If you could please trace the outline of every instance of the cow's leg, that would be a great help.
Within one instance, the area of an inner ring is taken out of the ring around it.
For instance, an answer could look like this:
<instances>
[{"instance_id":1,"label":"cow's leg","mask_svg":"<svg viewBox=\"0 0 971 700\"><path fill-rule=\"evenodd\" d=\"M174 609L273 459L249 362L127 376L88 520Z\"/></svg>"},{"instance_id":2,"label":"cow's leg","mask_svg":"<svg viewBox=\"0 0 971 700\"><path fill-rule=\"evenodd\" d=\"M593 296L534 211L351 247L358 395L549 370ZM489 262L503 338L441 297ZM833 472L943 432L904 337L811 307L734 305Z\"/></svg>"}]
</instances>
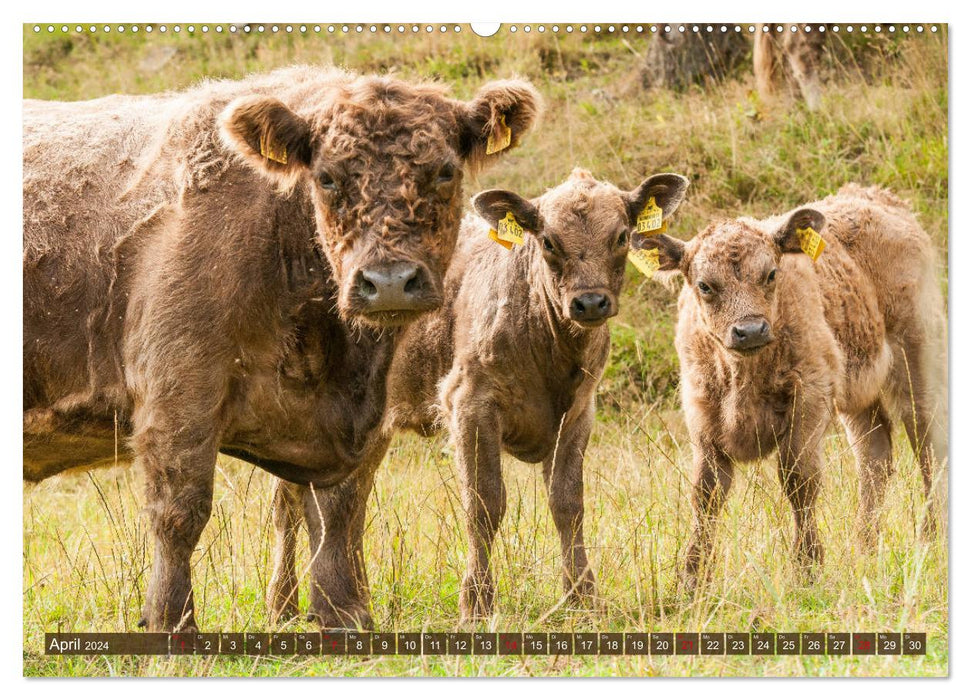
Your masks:
<instances>
[{"instance_id":1,"label":"cow's leg","mask_svg":"<svg viewBox=\"0 0 971 700\"><path fill-rule=\"evenodd\" d=\"M730 460L721 452L713 448L696 448L694 455L694 465L692 491L692 502L694 514L694 522L693 531L688 545L685 563L681 576L681 584L686 594L693 594L698 586L700 573L704 566L706 573L711 554L713 535L718 515L724 503L732 484L734 468Z\"/></svg>"},{"instance_id":2,"label":"cow's leg","mask_svg":"<svg viewBox=\"0 0 971 700\"><path fill-rule=\"evenodd\" d=\"M454 441L458 469L461 481L469 550L466 572L460 589L460 612L463 620L485 619L493 613L495 590L489 564L492 546L506 507L506 494L501 471L501 437L497 415L473 401L464 403L456 401L451 432Z\"/></svg>"},{"instance_id":3,"label":"cow's leg","mask_svg":"<svg viewBox=\"0 0 971 700\"><path fill-rule=\"evenodd\" d=\"M818 72L819 57L822 50L821 36L819 32L808 32L800 31L795 33L787 32L783 38L783 51L794 78L809 110L814 111L818 108L821 98L821 90Z\"/></svg>"},{"instance_id":4,"label":"cow's leg","mask_svg":"<svg viewBox=\"0 0 971 700\"><path fill-rule=\"evenodd\" d=\"M135 431L135 448L146 475L146 500L155 542L155 556L142 622L151 631L194 631L196 627L190 571L190 558L211 513L215 463L217 451L216 440L211 434L197 434L189 427L168 430L153 427Z\"/></svg>"},{"instance_id":5,"label":"cow's leg","mask_svg":"<svg viewBox=\"0 0 971 700\"><path fill-rule=\"evenodd\" d=\"M880 510L882 506L887 483L892 473L892 443L889 416L882 402L878 400L858 414L843 416L843 422L856 457L860 476L859 507L857 531L863 545L868 548L874 545L879 528Z\"/></svg>"},{"instance_id":6,"label":"cow's leg","mask_svg":"<svg viewBox=\"0 0 971 700\"><path fill-rule=\"evenodd\" d=\"M275 536L274 553L274 567L267 593L267 605L271 621L275 624L298 616L298 584L296 572L296 544L299 527L302 518L303 496L299 486L282 480L277 480L273 500L273 523Z\"/></svg>"},{"instance_id":7,"label":"cow's leg","mask_svg":"<svg viewBox=\"0 0 971 700\"><path fill-rule=\"evenodd\" d=\"M769 32L763 32L763 24L757 24L753 48L753 64L757 88L760 97L763 101L767 101L774 95L777 69L777 62L775 40Z\"/></svg>"},{"instance_id":8,"label":"cow's leg","mask_svg":"<svg viewBox=\"0 0 971 700\"><path fill-rule=\"evenodd\" d=\"M778 459L778 475L785 494L793 510L795 525L795 541L794 545L797 561L811 577L815 573L813 565L822 564L823 553L815 518L815 504L820 488L820 467L822 460L822 448L818 434L822 431L814 431L814 439L806 441L795 439L786 440L780 447Z\"/></svg>"},{"instance_id":9,"label":"cow's leg","mask_svg":"<svg viewBox=\"0 0 971 700\"><path fill-rule=\"evenodd\" d=\"M370 597L363 548L363 539L367 502L373 486L375 473L387 449L388 441L383 438L353 474L336 486L324 490L301 486L304 516L307 523L310 542L311 560L310 616L324 628L370 629L373 623L369 609Z\"/></svg>"},{"instance_id":10,"label":"cow's leg","mask_svg":"<svg viewBox=\"0 0 971 700\"><path fill-rule=\"evenodd\" d=\"M563 583L565 592L575 601L591 600L596 594L595 578L589 565L584 545L583 524L584 513L583 490L583 461L592 426L594 413L592 404L590 410L586 411L571 424L562 428L553 454L543 463L543 475L547 490L552 516L560 538L563 561Z\"/></svg>"}]
</instances>

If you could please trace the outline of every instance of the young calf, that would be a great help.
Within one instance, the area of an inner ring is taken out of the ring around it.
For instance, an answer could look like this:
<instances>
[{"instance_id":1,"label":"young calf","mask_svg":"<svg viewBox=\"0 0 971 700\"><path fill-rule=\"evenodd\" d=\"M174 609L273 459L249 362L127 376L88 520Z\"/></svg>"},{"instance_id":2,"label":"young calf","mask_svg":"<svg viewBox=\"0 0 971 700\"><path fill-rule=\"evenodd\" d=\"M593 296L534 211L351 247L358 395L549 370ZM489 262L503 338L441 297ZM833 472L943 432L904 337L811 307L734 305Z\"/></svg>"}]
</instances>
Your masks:
<instances>
[{"instance_id":1,"label":"young calf","mask_svg":"<svg viewBox=\"0 0 971 700\"><path fill-rule=\"evenodd\" d=\"M860 533L866 543L874 540L879 507L892 466L891 415L901 418L922 470L929 511L925 530L942 505L946 477L933 468L946 460L947 397L944 313L932 243L905 204L887 191L850 184L832 196L788 214L759 221L747 218L715 223L687 243L662 235L644 239L644 248L658 250L660 268L683 274L676 343L681 365L683 405L694 451L694 527L682 579L690 591L697 583L699 570L711 550L713 523L731 485L735 462L753 461L777 451L780 481L794 511L797 555L802 563L821 562L823 554L814 519L814 505L819 489L823 435L836 409L845 427L860 468ZM814 232L823 234L825 251L813 250Z\"/></svg>"},{"instance_id":2,"label":"young calf","mask_svg":"<svg viewBox=\"0 0 971 700\"><path fill-rule=\"evenodd\" d=\"M450 430L461 478L470 548L467 571L459 594L462 618L473 619L491 615L495 591L489 568L490 550L506 506L500 459L502 450L529 464L541 462L551 510L562 544L564 589L574 598L593 595L595 588L583 541L583 457L595 415L595 391L608 359L610 338L605 322L617 313L632 228L651 198L666 218L680 205L688 180L672 173L652 176L630 193L596 180L587 171L575 170L566 182L531 201L509 191L490 190L473 199L481 221L468 216L463 223L462 242L446 278L445 305L406 330L396 353L389 382L389 426L430 435L446 424ZM278 549L276 580L290 582L269 592L272 612L293 612L292 529L299 518L297 486L281 482L275 499ZM368 497L371 474L358 476L364 487L321 494L321 508L363 512L352 501ZM524 231L523 244L505 250L486 235L511 213Z\"/></svg>"}]
</instances>

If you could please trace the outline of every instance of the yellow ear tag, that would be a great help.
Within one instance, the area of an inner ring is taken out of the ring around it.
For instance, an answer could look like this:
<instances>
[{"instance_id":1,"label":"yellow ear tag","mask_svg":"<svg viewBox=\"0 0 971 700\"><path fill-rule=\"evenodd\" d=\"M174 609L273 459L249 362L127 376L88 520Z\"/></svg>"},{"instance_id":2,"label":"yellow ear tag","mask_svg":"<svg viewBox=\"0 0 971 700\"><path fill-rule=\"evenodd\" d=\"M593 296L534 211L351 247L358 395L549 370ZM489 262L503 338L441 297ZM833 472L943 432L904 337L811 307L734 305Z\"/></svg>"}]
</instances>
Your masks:
<instances>
[{"instance_id":1,"label":"yellow ear tag","mask_svg":"<svg viewBox=\"0 0 971 700\"><path fill-rule=\"evenodd\" d=\"M267 142L265 134L260 136L260 152L262 156L270 160L283 164L287 164L287 150L285 146L283 146L281 151L277 151L272 144Z\"/></svg>"},{"instance_id":2,"label":"yellow ear tag","mask_svg":"<svg viewBox=\"0 0 971 700\"><path fill-rule=\"evenodd\" d=\"M654 234L662 232L666 229L663 219L663 214L662 210L656 203L654 197L650 197L645 207L637 218L636 225L637 232L641 234Z\"/></svg>"},{"instance_id":3,"label":"yellow ear tag","mask_svg":"<svg viewBox=\"0 0 971 700\"><path fill-rule=\"evenodd\" d=\"M811 227L797 229L796 232L799 238L800 246L804 253L810 257L814 263L817 260L827 245L826 241Z\"/></svg>"},{"instance_id":4,"label":"yellow ear tag","mask_svg":"<svg viewBox=\"0 0 971 700\"><path fill-rule=\"evenodd\" d=\"M501 114L493 131L488 137L486 149L486 154L491 155L502 151L509 147L511 143L511 129L507 126L505 114Z\"/></svg>"},{"instance_id":5,"label":"yellow ear tag","mask_svg":"<svg viewBox=\"0 0 971 700\"><path fill-rule=\"evenodd\" d=\"M517 222L514 216L511 212L507 212L505 218L499 221L497 225L497 236L501 241L523 245L524 243L522 226Z\"/></svg>"},{"instance_id":6,"label":"yellow ear tag","mask_svg":"<svg viewBox=\"0 0 971 700\"><path fill-rule=\"evenodd\" d=\"M489 234L489 238L494 241L506 248L507 250L513 248L513 243L500 239L496 230L494 229L490 229Z\"/></svg>"},{"instance_id":7,"label":"yellow ear tag","mask_svg":"<svg viewBox=\"0 0 971 700\"><path fill-rule=\"evenodd\" d=\"M660 268L659 252L656 248L652 249L638 249L630 248L627 256L629 261L643 274L650 280L654 275Z\"/></svg>"}]
</instances>

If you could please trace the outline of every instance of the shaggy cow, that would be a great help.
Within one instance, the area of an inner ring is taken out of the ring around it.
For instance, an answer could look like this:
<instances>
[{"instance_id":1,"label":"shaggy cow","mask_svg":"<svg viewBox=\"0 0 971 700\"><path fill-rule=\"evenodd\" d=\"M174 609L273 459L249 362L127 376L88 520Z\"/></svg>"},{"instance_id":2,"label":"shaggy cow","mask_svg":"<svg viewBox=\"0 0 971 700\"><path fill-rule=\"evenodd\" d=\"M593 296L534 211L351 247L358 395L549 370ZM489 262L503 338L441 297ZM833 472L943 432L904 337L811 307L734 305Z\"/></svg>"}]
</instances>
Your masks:
<instances>
[{"instance_id":1,"label":"shaggy cow","mask_svg":"<svg viewBox=\"0 0 971 700\"><path fill-rule=\"evenodd\" d=\"M795 513L796 552L803 565L823 561L814 515L822 465L822 437L836 410L843 422L860 468L859 532L866 544L874 540L884 490L892 467L891 416L900 417L921 466L930 516L924 521L927 530L944 503L945 472L934 468L946 461L947 396L944 316L933 245L905 204L885 190L848 185L834 195L788 214L759 221L746 218L712 224L687 244L663 235L645 240L645 246L658 249L662 269L683 274L676 345L681 364L682 400L694 452L694 532L687 553L683 582L691 591L711 550L714 521L731 485L735 463L753 461L777 452L779 479ZM821 233L826 246L821 255L815 246Z\"/></svg>"},{"instance_id":2,"label":"shaggy cow","mask_svg":"<svg viewBox=\"0 0 971 700\"><path fill-rule=\"evenodd\" d=\"M476 169L516 143L535 121L540 99L528 84L518 81L491 82L469 103L450 99L440 86L298 66L238 81L208 82L182 93L140 97L114 96L82 103L24 102L24 478L35 482L68 469L135 459L144 467L155 554L143 620L153 631L195 628L189 559L211 512L216 452L239 456L282 478L328 487L381 461L387 441L381 436L387 375L398 327L441 305L443 279L460 228L462 166ZM343 522L329 533L339 537Z\"/></svg>"},{"instance_id":3,"label":"shaggy cow","mask_svg":"<svg viewBox=\"0 0 971 700\"><path fill-rule=\"evenodd\" d=\"M463 225L462 243L447 277L444 307L414 323L405 333L394 360L389 384L389 426L429 435L446 423L450 431L461 477L469 547L468 566L459 597L463 619L473 619L491 615L495 591L489 568L490 549L506 507L500 460L502 450L527 463L541 462L553 519L561 540L564 589L574 599L593 596L595 588L583 541L583 458L595 416L595 392L609 355L609 331L604 322L617 313L632 228L651 198L665 218L678 208L688 181L674 174L653 175L630 193L596 180L588 172L576 169L566 182L531 201L509 191L493 190L476 195L473 205L482 219L468 218ZM302 489L280 482L276 500L277 566L268 600L272 613L293 615L297 596L292 551ZM324 500L324 508L337 513L362 513L370 488L371 474L362 474L359 488L344 488ZM523 244L506 251L486 234L510 213L524 230ZM312 541L317 526L311 523Z\"/></svg>"},{"instance_id":4,"label":"shaggy cow","mask_svg":"<svg viewBox=\"0 0 971 700\"><path fill-rule=\"evenodd\" d=\"M771 99L780 82L793 83L797 86L809 110L813 111L818 108L821 100L821 90L819 74L819 65L823 52L826 34L815 25L793 25L785 26L757 24L754 38L753 55L753 65L758 91L763 100Z\"/></svg>"}]
</instances>

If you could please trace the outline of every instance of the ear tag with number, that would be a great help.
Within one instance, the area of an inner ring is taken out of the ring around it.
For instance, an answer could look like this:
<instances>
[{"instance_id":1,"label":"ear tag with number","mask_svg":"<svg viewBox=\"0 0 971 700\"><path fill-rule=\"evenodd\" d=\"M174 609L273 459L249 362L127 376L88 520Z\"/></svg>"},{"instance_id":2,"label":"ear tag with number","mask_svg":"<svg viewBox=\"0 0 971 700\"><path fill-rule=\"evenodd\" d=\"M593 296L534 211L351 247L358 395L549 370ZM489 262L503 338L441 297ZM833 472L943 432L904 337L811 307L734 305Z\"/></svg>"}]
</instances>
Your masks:
<instances>
[{"instance_id":1,"label":"ear tag with number","mask_svg":"<svg viewBox=\"0 0 971 700\"><path fill-rule=\"evenodd\" d=\"M666 228L663 218L663 211L656 203L654 197L650 197L645 207L637 218L636 225L637 232L641 234L650 234L663 232Z\"/></svg>"},{"instance_id":2,"label":"ear tag with number","mask_svg":"<svg viewBox=\"0 0 971 700\"><path fill-rule=\"evenodd\" d=\"M638 249L630 248L627 256L629 261L643 274L650 280L654 275L660 268L659 252L656 248L650 249Z\"/></svg>"},{"instance_id":3,"label":"ear tag with number","mask_svg":"<svg viewBox=\"0 0 971 700\"><path fill-rule=\"evenodd\" d=\"M826 241L821 236L821 235L812 228L807 226L806 228L799 228L796 232L799 238L800 246L804 253L810 257L814 263L817 260L827 245Z\"/></svg>"},{"instance_id":4,"label":"ear tag with number","mask_svg":"<svg viewBox=\"0 0 971 700\"><path fill-rule=\"evenodd\" d=\"M270 160L283 164L287 164L287 149L283 145L282 150L276 150L273 144L267 141L265 133L260 138L260 152L262 156Z\"/></svg>"},{"instance_id":5,"label":"ear tag with number","mask_svg":"<svg viewBox=\"0 0 971 700\"><path fill-rule=\"evenodd\" d=\"M509 147L511 143L511 129L507 126L505 114L501 114L495 127L488 137L486 149L486 154L491 155L502 151Z\"/></svg>"},{"instance_id":6,"label":"ear tag with number","mask_svg":"<svg viewBox=\"0 0 971 700\"><path fill-rule=\"evenodd\" d=\"M500 241L504 241L512 244L524 245L523 232L523 228L516 220L512 212L507 212L506 216L501 220L498 221L497 228L497 236Z\"/></svg>"}]
</instances>

